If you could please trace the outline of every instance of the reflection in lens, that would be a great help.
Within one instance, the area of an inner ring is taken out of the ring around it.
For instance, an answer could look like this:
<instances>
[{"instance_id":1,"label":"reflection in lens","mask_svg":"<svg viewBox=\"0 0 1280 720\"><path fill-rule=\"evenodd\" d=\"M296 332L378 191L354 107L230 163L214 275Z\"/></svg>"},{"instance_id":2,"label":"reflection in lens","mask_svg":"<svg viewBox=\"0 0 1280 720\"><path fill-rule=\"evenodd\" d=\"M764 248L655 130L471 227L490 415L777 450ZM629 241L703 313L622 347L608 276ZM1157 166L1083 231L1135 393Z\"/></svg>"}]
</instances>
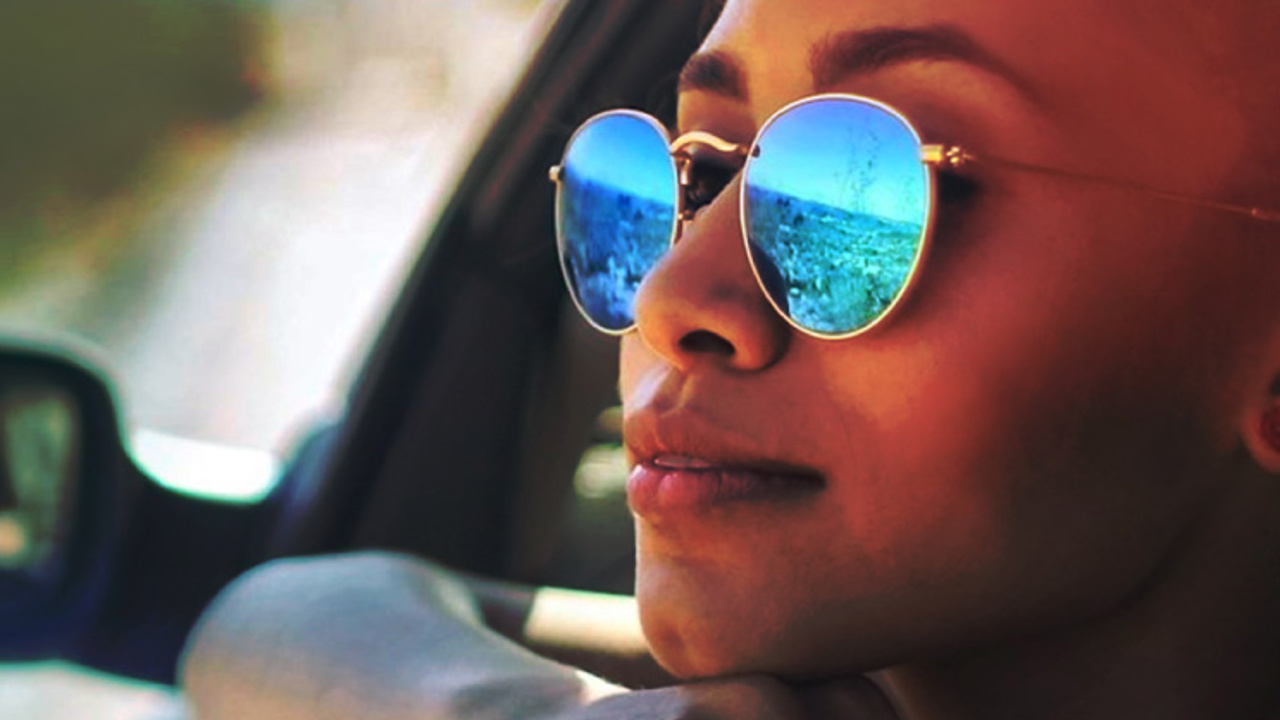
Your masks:
<instances>
[{"instance_id":1,"label":"reflection in lens","mask_svg":"<svg viewBox=\"0 0 1280 720\"><path fill-rule=\"evenodd\" d=\"M558 210L561 259L570 289L588 318L606 330L622 331L634 324L634 300L640 282L668 248L673 233L676 214L676 168L669 154L665 133L652 121L637 115L618 113L597 117L582 128L572 141L562 165Z\"/></svg>"},{"instance_id":2,"label":"reflection in lens","mask_svg":"<svg viewBox=\"0 0 1280 720\"><path fill-rule=\"evenodd\" d=\"M754 242L748 241L749 252L752 264L766 294L773 299L782 313L789 314L789 304L786 281L771 257L760 249Z\"/></svg>"},{"instance_id":3,"label":"reflection in lens","mask_svg":"<svg viewBox=\"0 0 1280 720\"><path fill-rule=\"evenodd\" d=\"M919 139L901 119L876 105L847 98L830 98L801 104L777 117L763 132L746 171L746 232L759 274L764 256L772 266L763 290L801 327L820 333L843 334L863 328L880 318L902 293L921 250L930 199L928 170L921 160Z\"/></svg>"}]
</instances>

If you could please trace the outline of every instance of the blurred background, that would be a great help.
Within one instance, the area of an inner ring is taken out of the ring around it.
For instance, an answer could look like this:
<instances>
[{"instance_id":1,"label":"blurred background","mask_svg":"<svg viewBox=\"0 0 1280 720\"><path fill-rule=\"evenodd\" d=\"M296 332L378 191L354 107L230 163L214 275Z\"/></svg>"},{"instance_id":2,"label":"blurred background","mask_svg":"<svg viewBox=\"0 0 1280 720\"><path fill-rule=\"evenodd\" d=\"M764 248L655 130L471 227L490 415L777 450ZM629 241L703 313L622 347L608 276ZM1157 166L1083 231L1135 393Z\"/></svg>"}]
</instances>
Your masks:
<instances>
[{"instance_id":1,"label":"blurred background","mask_svg":"<svg viewBox=\"0 0 1280 720\"><path fill-rule=\"evenodd\" d=\"M253 501L269 490L278 461L309 423L341 411L341 398L453 182L554 15L557 2L517 0L3 0L0 11L0 332L75 337L113 374L132 429L136 458L181 490L241 502ZM44 720L178 717L181 701L170 692L54 663L0 667L0 717Z\"/></svg>"}]
</instances>

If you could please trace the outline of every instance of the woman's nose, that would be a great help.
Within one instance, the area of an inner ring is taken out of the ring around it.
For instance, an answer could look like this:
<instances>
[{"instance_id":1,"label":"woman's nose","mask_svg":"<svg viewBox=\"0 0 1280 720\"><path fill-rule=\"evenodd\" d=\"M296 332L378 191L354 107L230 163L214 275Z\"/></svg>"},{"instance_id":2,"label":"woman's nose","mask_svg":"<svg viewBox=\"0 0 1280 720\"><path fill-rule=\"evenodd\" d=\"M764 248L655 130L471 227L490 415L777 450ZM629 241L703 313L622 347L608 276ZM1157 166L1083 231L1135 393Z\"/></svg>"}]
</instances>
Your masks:
<instances>
[{"instance_id":1,"label":"woman's nose","mask_svg":"<svg viewBox=\"0 0 1280 720\"><path fill-rule=\"evenodd\" d=\"M789 326L773 309L758 286L747 257L739 220L737 199L739 178L724 189L718 198L684 226L682 237L644 280L636 296L635 317L640 339L653 351L678 368L686 369L701 362L714 362L735 370L750 371L767 368L783 356L791 336Z\"/></svg>"}]
</instances>

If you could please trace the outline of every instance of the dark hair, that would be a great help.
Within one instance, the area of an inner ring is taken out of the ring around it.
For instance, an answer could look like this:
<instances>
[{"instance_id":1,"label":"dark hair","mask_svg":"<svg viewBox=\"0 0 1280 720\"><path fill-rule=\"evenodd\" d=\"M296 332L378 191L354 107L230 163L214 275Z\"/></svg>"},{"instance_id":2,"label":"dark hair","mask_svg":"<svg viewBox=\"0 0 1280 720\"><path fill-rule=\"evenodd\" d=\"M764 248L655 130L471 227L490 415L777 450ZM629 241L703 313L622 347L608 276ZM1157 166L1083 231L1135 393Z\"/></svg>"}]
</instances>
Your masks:
<instances>
[{"instance_id":1,"label":"dark hair","mask_svg":"<svg viewBox=\"0 0 1280 720\"><path fill-rule=\"evenodd\" d=\"M706 0L703 5L702 12L700 17L698 30L699 44L704 39L719 17L724 8L726 0Z\"/></svg>"}]
</instances>

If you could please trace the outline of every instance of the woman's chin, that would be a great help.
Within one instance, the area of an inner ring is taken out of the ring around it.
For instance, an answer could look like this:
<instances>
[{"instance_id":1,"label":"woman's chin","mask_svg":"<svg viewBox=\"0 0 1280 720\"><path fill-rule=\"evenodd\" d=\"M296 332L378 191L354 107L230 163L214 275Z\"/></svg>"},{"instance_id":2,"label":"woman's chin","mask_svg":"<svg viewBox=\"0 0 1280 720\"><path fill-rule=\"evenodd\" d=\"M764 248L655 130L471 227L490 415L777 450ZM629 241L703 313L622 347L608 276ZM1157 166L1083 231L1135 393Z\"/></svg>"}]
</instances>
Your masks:
<instances>
[{"instance_id":1,"label":"woman's chin","mask_svg":"<svg viewBox=\"0 0 1280 720\"><path fill-rule=\"evenodd\" d=\"M707 623L694 620L683 622L677 618L664 617L645 622L646 633L654 658L671 674L684 680L690 680L761 673L773 675L792 675L792 669L779 665L776 657L765 659L768 653L749 646L740 639L727 639L713 634L713 629L707 627ZM762 639L758 636L751 639L757 643Z\"/></svg>"},{"instance_id":2,"label":"woman's chin","mask_svg":"<svg viewBox=\"0 0 1280 720\"><path fill-rule=\"evenodd\" d=\"M637 592L643 629L655 659L674 676L689 679L761 673L784 677L811 677L825 673L815 666L811 645L788 618L790 614L775 602L759 603L763 590L755 591L732 582L707 582L684 576L678 569L647 567L640 571Z\"/></svg>"}]
</instances>

